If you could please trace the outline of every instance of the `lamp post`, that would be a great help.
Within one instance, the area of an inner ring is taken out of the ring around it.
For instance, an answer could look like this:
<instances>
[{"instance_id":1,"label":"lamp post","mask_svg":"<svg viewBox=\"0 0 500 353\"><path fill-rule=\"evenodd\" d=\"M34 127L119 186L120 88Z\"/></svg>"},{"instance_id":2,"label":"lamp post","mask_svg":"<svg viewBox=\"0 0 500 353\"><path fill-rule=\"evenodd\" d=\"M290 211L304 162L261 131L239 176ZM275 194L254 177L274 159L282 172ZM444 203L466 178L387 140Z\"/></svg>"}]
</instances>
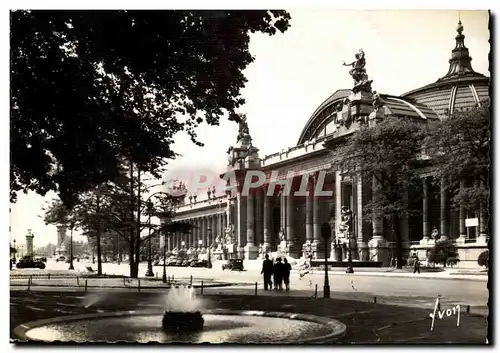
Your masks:
<instances>
[{"instance_id":1,"label":"lamp post","mask_svg":"<svg viewBox=\"0 0 500 353\"><path fill-rule=\"evenodd\" d=\"M328 249L327 245L329 241L331 234L331 228L329 224L330 223L323 223L321 227L321 234L324 240L325 251L324 255L325 259L325 272L324 283L323 294L324 298L330 298L330 290L328 274Z\"/></svg>"},{"instance_id":2,"label":"lamp post","mask_svg":"<svg viewBox=\"0 0 500 353\"><path fill-rule=\"evenodd\" d=\"M74 222L71 222L70 225L70 264L68 269L70 270L74 270L73 261L73 236Z\"/></svg>"},{"instance_id":3,"label":"lamp post","mask_svg":"<svg viewBox=\"0 0 500 353\"><path fill-rule=\"evenodd\" d=\"M16 240L14 239L13 241L14 245L13 260L14 263L16 263L16 251L17 253L16 244Z\"/></svg>"},{"instance_id":4,"label":"lamp post","mask_svg":"<svg viewBox=\"0 0 500 353\"><path fill-rule=\"evenodd\" d=\"M162 282L165 283L167 282L166 271L166 252L167 236L167 232L165 232L164 235L164 239L163 256L163 271Z\"/></svg>"},{"instance_id":5,"label":"lamp post","mask_svg":"<svg viewBox=\"0 0 500 353\"><path fill-rule=\"evenodd\" d=\"M152 253L151 232L151 215L153 207L153 206L152 202L148 200L147 202L148 218L148 267L145 276L149 277L153 277L154 275L152 265Z\"/></svg>"},{"instance_id":6,"label":"lamp post","mask_svg":"<svg viewBox=\"0 0 500 353\"><path fill-rule=\"evenodd\" d=\"M210 227L208 227L207 230L207 237L209 240L212 239L212 244L208 244L207 243L208 255L208 265L210 269L212 267L211 260L211 247L213 243L212 235L211 233L212 231ZM208 242L210 243L210 241Z\"/></svg>"}]
</instances>

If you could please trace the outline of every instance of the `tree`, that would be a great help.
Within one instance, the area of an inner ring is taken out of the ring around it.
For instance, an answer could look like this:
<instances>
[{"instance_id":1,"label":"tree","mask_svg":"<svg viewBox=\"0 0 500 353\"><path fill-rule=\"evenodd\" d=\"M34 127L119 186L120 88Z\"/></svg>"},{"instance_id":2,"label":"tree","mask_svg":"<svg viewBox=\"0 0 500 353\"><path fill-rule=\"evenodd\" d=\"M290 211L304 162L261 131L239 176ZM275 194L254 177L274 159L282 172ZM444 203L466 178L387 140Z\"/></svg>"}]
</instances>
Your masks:
<instances>
[{"instance_id":1,"label":"tree","mask_svg":"<svg viewBox=\"0 0 500 353\"><path fill-rule=\"evenodd\" d=\"M142 175L144 181L148 177L135 168L130 168L131 171L136 170L137 174L131 173L128 179L123 172L115 183L106 183L89 191L80 194L74 206L70 211L59 201L53 203L46 213L46 222L55 223L67 222L71 218L87 237L91 246L96 248L98 266L97 270L98 274L102 274L102 246L107 253L117 235L128 246L130 271L130 277L137 278L141 252L141 246L149 240L149 236L142 236L143 231L151 228L151 238L163 233L171 234L178 231L187 232L192 225L182 222L171 222L175 206L179 205L184 197L184 193L174 193L168 190L148 195L147 191L150 187L140 180ZM163 219L163 223L159 225L147 222L148 213Z\"/></svg>"},{"instance_id":2,"label":"tree","mask_svg":"<svg viewBox=\"0 0 500 353\"><path fill-rule=\"evenodd\" d=\"M374 126L363 124L360 128L338 145L332 154L333 164L339 170L348 173L361 175L365 185L370 188L374 185L374 190L371 200L365 205L363 217L365 221L370 222L375 218L385 218L390 222L396 243L396 253L398 268L402 268L403 260L400 221L402 217L407 217L419 211L412 209L408 206L414 203L405 197L411 189L418 185L417 169L421 161L419 160L425 127L422 123L413 121L408 118L386 117Z\"/></svg>"},{"instance_id":3,"label":"tree","mask_svg":"<svg viewBox=\"0 0 500 353\"><path fill-rule=\"evenodd\" d=\"M186 130L194 143L201 145L196 136L195 128L204 121L210 125L218 125L220 118L225 115L234 120L236 110L245 102L239 93L247 81L242 72L254 59L249 51L250 33L259 32L271 35L286 31L289 26L290 15L284 11L219 11L11 11L11 119L10 123L11 149L11 201L15 201L18 192L32 190L42 195L54 189L69 210L76 203L78 194L115 179L119 175L120 157L125 156L142 169L155 175L166 160L176 156L171 147L176 133Z\"/></svg>"},{"instance_id":4,"label":"tree","mask_svg":"<svg viewBox=\"0 0 500 353\"><path fill-rule=\"evenodd\" d=\"M428 254L428 262L432 264L441 264L445 267L451 263L452 264L458 262L458 253L456 245L452 240L441 240L436 242L433 248L431 248Z\"/></svg>"},{"instance_id":5,"label":"tree","mask_svg":"<svg viewBox=\"0 0 500 353\"><path fill-rule=\"evenodd\" d=\"M478 205L482 205L486 209L489 202L490 193L489 188L489 178L490 158L489 154L491 134L490 129L490 105L488 100L477 107L465 110L458 110L449 118L434 125L425 141L426 152L430 157L435 168L435 180L439 182L442 177L447 181L446 187L453 195L452 202L455 207L461 206L470 211L477 210ZM460 189L460 181L465 181L464 187Z\"/></svg>"}]
</instances>

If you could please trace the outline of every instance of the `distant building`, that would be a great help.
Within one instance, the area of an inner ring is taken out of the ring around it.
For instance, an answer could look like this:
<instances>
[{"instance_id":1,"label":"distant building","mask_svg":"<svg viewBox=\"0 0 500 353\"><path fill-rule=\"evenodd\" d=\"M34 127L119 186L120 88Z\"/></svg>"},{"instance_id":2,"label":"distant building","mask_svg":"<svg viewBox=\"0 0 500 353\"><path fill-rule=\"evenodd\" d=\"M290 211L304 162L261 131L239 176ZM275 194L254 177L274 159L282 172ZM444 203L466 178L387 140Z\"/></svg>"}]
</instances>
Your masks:
<instances>
[{"instance_id":1,"label":"distant building","mask_svg":"<svg viewBox=\"0 0 500 353\"><path fill-rule=\"evenodd\" d=\"M464 43L463 26L459 21L455 47L452 51L448 73L435 82L398 96L375 93L365 73L358 76L354 89L339 89L324 101L314 112L306 123L296 146L260 158L245 121L241 122L237 143L228 150L229 170L235 172L242 181L248 169L257 169L266 172L277 170L283 175L292 170L297 171L294 178L310 174L309 187L314 188L318 172L327 170L323 190L333 191L333 196L285 197L278 188L272 196L266 196L262 193L245 197L240 192L217 196L211 191L206 200L198 200L196 195L190 195L188 201L176 210L175 219L191 222L194 227L190 234L175 234L169 243L169 250L199 248L213 245L215 249L224 249L225 256L254 259L264 252L283 251L289 256L296 258L301 257L306 248L316 258L323 258L325 244L320 233L322 223L329 222L332 226L332 238L345 242L338 231L342 206L346 206L354 213L353 223L355 258L366 261L380 261L387 266L393 245L391 232L382 220L374 220L371 225L362 221L363 207L369 199L372 190L365 190L359 176L346 175L332 171L330 154L336 140L356 130L362 120L387 116L397 116L415 119L445 119L458 109L476 106L489 97L489 78L472 70L470 54ZM485 249L487 239L486 218L477 213L468 215L451 210L449 199L442 190L434 188L428 180L433 176L422 172L422 192L421 196L422 216L401 220L403 243L407 254L411 248L424 258L426 250L433 246L435 240L431 238L431 227L437 227L441 238L456 239L462 266L476 266L478 254ZM479 218L478 225L465 228L465 218ZM338 255L332 252L333 259ZM360 56L364 61L364 52Z\"/></svg>"}]
</instances>

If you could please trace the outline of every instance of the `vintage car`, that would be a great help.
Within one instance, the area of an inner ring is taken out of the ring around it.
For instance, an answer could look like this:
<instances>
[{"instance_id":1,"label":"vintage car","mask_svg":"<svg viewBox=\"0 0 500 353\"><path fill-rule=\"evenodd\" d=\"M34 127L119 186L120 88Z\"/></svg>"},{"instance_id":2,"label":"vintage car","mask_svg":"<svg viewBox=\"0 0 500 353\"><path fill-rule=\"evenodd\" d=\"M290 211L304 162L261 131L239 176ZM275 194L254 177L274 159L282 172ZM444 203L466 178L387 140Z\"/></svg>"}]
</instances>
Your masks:
<instances>
[{"instance_id":1,"label":"vintage car","mask_svg":"<svg viewBox=\"0 0 500 353\"><path fill-rule=\"evenodd\" d=\"M208 268L212 268L212 263L207 260L195 260L191 261L190 267L199 267Z\"/></svg>"},{"instance_id":2,"label":"vintage car","mask_svg":"<svg viewBox=\"0 0 500 353\"><path fill-rule=\"evenodd\" d=\"M34 268L45 269L46 265L41 261L36 259L34 260L27 258L22 258L17 262L16 267L20 269L25 268Z\"/></svg>"},{"instance_id":3,"label":"vintage car","mask_svg":"<svg viewBox=\"0 0 500 353\"><path fill-rule=\"evenodd\" d=\"M225 269L236 271L243 271L244 267L243 266L243 260L241 259L228 259L226 263L222 265L222 270L227 270Z\"/></svg>"}]
</instances>

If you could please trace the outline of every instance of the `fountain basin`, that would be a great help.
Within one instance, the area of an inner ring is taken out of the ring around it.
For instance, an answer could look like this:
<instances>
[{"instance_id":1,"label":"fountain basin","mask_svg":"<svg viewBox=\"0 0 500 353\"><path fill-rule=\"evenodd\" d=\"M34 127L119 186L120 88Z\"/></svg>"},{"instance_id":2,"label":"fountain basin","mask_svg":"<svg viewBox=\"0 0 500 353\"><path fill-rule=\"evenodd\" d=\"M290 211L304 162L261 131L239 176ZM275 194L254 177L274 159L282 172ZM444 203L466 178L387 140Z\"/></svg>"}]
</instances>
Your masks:
<instances>
[{"instance_id":1,"label":"fountain basin","mask_svg":"<svg viewBox=\"0 0 500 353\"><path fill-rule=\"evenodd\" d=\"M192 312L176 312L168 311L163 314L162 325L164 330L168 332L175 332L198 331L202 330L204 324L204 320L202 315L200 311Z\"/></svg>"},{"instance_id":2,"label":"fountain basin","mask_svg":"<svg viewBox=\"0 0 500 353\"><path fill-rule=\"evenodd\" d=\"M216 309L201 311L205 322L202 331L166 332L162 327L163 312L137 312L133 311L96 313L66 316L30 322L19 326L14 329L15 336L21 340L44 342L120 342L199 343L256 343L273 344L296 343L332 343L344 336L346 331L346 325L336 320L315 316L281 312L247 311Z\"/></svg>"}]
</instances>

